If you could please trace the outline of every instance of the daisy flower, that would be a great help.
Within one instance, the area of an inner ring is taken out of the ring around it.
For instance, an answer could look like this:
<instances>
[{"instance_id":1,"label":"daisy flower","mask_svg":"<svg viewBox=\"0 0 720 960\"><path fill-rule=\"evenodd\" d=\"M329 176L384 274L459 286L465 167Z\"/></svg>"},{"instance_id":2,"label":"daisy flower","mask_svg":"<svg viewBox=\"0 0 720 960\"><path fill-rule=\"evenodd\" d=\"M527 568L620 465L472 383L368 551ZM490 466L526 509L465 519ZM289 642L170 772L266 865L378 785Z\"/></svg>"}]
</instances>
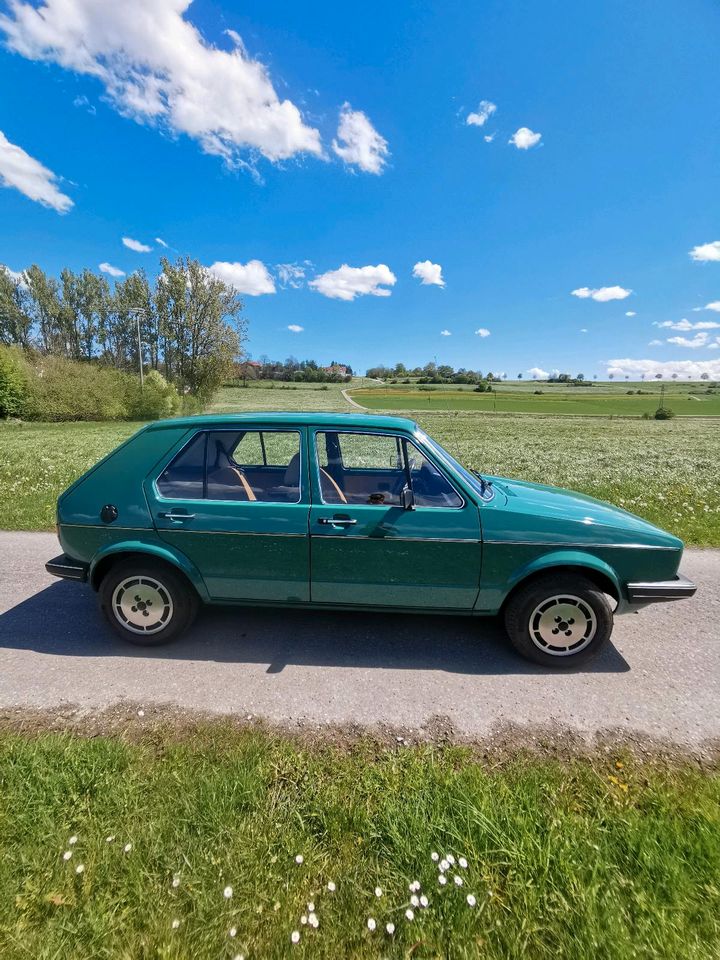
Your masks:
<instances>
[{"instance_id":1,"label":"daisy flower","mask_svg":"<svg viewBox=\"0 0 720 960\"><path fill-rule=\"evenodd\" d=\"M367 920L367 925L368 929L372 932L376 929L376 922L374 918L370 916Z\"/></svg>"},{"instance_id":2,"label":"daisy flower","mask_svg":"<svg viewBox=\"0 0 720 960\"><path fill-rule=\"evenodd\" d=\"M232 898L233 894L233 890L232 886L229 886L229 885L224 888L223 893L224 899L228 899Z\"/></svg>"}]
</instances>

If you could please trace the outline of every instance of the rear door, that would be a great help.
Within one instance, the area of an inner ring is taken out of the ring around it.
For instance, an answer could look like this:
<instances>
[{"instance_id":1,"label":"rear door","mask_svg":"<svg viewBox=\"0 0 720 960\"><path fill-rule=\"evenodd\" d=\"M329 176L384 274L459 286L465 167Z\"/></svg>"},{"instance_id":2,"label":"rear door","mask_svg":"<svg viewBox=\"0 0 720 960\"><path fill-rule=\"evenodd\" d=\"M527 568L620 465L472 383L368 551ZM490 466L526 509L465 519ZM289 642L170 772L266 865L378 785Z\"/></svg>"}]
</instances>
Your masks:
<instances>
[{"instance_id":1,"label":"rear door","mask_svg":"<svg viewBox=\"0 0 720 960\"><path fill-rule=\"evenodd\" d=\"M264 428L260 425L233 429L199 431L170 453L164 465L145 481L145 491L158 535L191 559L203 577L211 598L221 600L299 602L309 601L309 561L308 534L309 492L305 430Z\"/></svg>"},{"instance_id":2,"label":"rear door","mask_svg":"<svg viewBox=\"0 0 720 960\"><path fill-rule=\"evenodd\" d=\"M477 505L466 497L432 458L409 439L389 432L312 430L309 438L313 503L310 514L311 552L311 598L314 603L356 604L366 606L471 610L478 596L481 560L480 522ZM416 508L408 511L401 506L402 490L409 485L413 490Z\"/></svg>"}]
</instances>

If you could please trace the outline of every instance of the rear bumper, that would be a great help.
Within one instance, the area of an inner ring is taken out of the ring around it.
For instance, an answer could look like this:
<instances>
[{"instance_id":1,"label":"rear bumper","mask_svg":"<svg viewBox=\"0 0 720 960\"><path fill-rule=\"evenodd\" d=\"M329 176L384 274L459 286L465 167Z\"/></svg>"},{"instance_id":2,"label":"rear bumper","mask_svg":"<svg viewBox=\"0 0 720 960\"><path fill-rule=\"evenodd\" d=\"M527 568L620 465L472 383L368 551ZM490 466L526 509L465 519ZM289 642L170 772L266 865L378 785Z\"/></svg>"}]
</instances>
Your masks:
<instances>
[{"instance_id":1,"label":"rear bumper","mask_svg":"<svg viewBox=\"0 0 720 960\"><path fill-rule=\"evenodd\" d=\"M696 593L697 587L691 580L679 574L673 580L663 581L628 583L626 588L629 604L645 604L690 598Z\"/></svg>"},{"instance_id":2,"label":"rear bumper","mask_svg":"<svg viewBox=\"0 0 720 960\"><path fill-rule=\"evenodd\" d=\"M56 577L83 582L87 580L88 570L88 565L80 563L70 558L66 554L62 554L45 563L45 567L46 571Z\"/></svg>"}]
</instances>

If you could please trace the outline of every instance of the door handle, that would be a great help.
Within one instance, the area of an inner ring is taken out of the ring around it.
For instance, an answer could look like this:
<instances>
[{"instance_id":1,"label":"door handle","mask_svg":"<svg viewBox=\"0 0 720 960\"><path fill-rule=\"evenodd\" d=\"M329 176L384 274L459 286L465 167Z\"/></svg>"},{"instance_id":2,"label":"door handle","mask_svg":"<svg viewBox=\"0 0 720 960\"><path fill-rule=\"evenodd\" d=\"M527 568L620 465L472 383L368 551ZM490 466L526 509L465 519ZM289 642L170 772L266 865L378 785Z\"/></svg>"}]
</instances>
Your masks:
<instances>
[{"instance_id":1,"label":"door handle","mask_svg":"<svg viewBox=\"0 0 720 960\"><path fill-rule=\"evenodd\" d=\"M329 517L320 517L317 522L325 525L348 526L357 524L357 520L351 518Z\"/></svg>"},{"instance_id":2,"label":"door handle","mask_svg":"<svg viewBox=\"0 0 720 960\"><path fill-rule=\"evenodd\" d=\"M195 518L195 514L176 512L171 510L167 512L159 512L158 517L165 519L169 519L173 521L180 521L193 519Z\"/></svg>"}]
</instances>

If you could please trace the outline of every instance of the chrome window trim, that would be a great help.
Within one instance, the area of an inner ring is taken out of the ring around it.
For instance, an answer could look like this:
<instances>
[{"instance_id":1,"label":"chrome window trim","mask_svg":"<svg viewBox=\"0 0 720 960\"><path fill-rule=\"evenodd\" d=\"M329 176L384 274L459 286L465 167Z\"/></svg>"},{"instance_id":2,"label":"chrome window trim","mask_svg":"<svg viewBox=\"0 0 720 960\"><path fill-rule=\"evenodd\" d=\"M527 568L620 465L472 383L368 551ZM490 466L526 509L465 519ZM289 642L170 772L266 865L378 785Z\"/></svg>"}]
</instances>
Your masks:
<instances>
[{"instance_id":1,"label":"chrome window trim","mask_svg":"<svg viewBox=\"0 0 720 960\"><path fill-rule=\"evenodd\" d=\"M327 503L322 496L322 485L320 481L320 464L317 447L317 436L321 433L330 433L375 436L384 436L401 439L413 445L418 452L435 466L461 500L461 504L457 507L433 506L415 506L416 510L436 509L451 510L463 510L467 504L467 499L452 481L447 476L447 465L443 464L443 469L432 459L414 439L414 435L392 432L383 432L381 428L362 430L364 429L353 429L322 427L311 427L313 434L312 446L314 455L315 467L315 474L322 505L330 507L372 507L386 510L390 507L398 507L398 504L337 504Z\"/></svg>"},{"instance_id":2,"label":"chrome window trim","mask_svg":"<svg viewBox=\"0 0 720 960\"><path fill-rule=\"evenodd\" d=\"M304 481L303 435L302 426L285 428L281 427L263 428L252 425L243 431L237 430L237 432L258 432L297 433L299 440L298 451L300 455L299 472L299 499L295 501L254 501L220 500L207 497L197 498L172 498L163 496L160 492L157 483L163 472L171 466L175 461L196 438L200 434L222 433L233 432L232 428L228 429L217 427L210 427L198 429L162 468L152 481L152 486L156 499L163 503L173 503L182 502L197 504L215 503L229 505L248 504L270 506L297 506L303 504ZM205 462L205 474L207 474L207 462ZM310 499L306 505L310 507Z\"/></svg>"}]
</instances>

